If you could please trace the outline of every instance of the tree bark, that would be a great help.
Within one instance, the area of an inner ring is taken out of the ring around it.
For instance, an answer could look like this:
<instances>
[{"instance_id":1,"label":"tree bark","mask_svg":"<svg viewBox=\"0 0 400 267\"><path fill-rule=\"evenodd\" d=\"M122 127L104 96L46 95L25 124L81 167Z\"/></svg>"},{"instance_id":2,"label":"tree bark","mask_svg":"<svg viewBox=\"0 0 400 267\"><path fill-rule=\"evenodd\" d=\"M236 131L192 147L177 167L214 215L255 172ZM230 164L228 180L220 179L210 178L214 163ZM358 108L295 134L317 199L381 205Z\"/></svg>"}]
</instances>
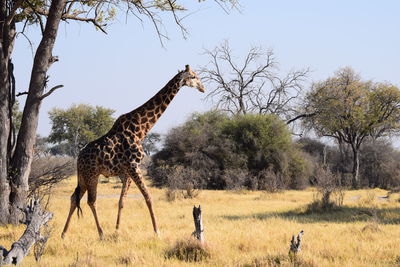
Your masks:
<instances>
[{"instance_id":1,"label":"tree bark","mask_svg":"<svg viewBox=\"0 0 400 267\"><path fill-rule=\"evenodd\" d=\"M348 170L347 166L346 165L347 151L345 151L345 149L343 141L339 139L338 141L338 145L340 154L339 170L341 177L341 184L344 185L348 185L349 183L346 178L347 178Z\"/></svg>"},{"instance_id":2,"label":"tree bark","mask_svg":"<svg viewBox=\"0 0 400 267\"><path fill-rule=\"evenodd\" d=\"M42 39L36 51L31 76L28 94L23 113L21 125L18 135L17 143L11 164L11 172L12 178L10 199L11 203L11 209L10 216L12 220L11 223L18 224L21 219L21 215L24 215L19 211L26 205L28 190L29 190L28 181L33 154L33 147L35 143L39 113L42 97L47 80L47 72L51 62L53 49L57 34L58 28L66 2L66 0L52 0L45 28Z\"/></svg>"},{"instance_id":3,"label":"tree bark","mask_svg":"<svg viewBox=\"0 0 400 267\"><path fill-rule=\"evenodd\" d=\"M27 227L24 233L19 240L12 244L11 250L8 251L0 246L0 252L2 252L0 255L0 264L10 265L9 264L19 265L23 259L29 252L30 248L41 238L40 231L41 227L45 224L52 218L53 214L49 212L45 211L41 209L39 201L33 201L31 206L30 206L25 210L26 214L27 222L26 220Z\"/></svg>"},{"instance_id":4,"label":"tree bark","mask_svg":"<svg viewBox=\"0 0 400 267\"><path fill-rule=\"evenodd\" d=\"M0 41L0 224L4 224L8 223L9 217L9 196L10 190L8 178L8 160L9 156L8 151L8 140L10 132L9 107L9 95L10 91L8 77L8 60L4 55L3 46Z\"/></svg>"},{"instance_id":5,"label":"tree bark","mask_svg":"<svg viewBox=\"0 0 400 267\"><path fill-rule=\"evenodd\" d=\"M352 178L353 178L352 182L352 186L355 190L356 189L359 187L359 149L352 145L353 155L353 163Z\"/></svg>"},{"instance_id":6,"label":"tree bark","mask_svg":"<svg viewBox=\"0 0 400 267\"><path fill-rule=\"evenodd\" d=\"M9 14L9 9L6 1L2 0L0 3L0 224L5 224L9 222L9 196L10 192L9 179L9 161L10 157L9 144L10 130L11 132L10 123L10 119L11 115L10 110L10 98L11 88L9 70L9 59L12 51L15 31L15 27L14 23L8 24L6 23L6 19Z\"/></svg>"}]
</instances>

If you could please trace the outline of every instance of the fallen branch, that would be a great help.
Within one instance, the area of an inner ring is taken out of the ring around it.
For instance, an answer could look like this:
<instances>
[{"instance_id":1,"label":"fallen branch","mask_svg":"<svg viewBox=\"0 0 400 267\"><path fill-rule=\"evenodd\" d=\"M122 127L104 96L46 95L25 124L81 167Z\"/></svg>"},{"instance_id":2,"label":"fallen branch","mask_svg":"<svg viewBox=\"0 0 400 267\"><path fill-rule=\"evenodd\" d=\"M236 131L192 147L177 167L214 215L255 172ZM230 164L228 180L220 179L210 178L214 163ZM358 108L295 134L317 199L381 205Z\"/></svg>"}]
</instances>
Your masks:
<instances>
[{"instance_id":1,"label":"fallen branch","mask_svg":"<svg viewBox=\"0 0 400 267\"><path fill-rule=\"evenodd\" d=\"M12 264L17 265L21 264L24 257L28 255L30 248L39 240L43 242L43 238L40 234L40 228L44 225L52 218L53 214L49 212L42 210L40 206L40 202L37 200L32 200L25 210L26 219L25 223L27 227L24 233L19 240L12 244L10 251L7 251L4 247L0 246L0 252L2 252L2 256L0 253L0 265L8 265Z\"/></svg>"}]
</instances>

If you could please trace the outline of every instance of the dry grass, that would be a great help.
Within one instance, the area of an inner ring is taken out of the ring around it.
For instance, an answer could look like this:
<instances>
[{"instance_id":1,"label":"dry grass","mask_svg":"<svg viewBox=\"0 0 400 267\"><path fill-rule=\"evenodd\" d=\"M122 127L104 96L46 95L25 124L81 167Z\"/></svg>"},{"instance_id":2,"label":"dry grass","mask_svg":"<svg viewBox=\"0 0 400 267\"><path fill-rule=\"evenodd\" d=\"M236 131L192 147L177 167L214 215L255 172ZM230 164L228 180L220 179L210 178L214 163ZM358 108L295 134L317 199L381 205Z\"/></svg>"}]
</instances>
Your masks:
<instances>
[{"instance_id":1,"label":"dry grass","mask_svg":"<svg viewBox=\"0 0 400 267\"><path fill-rule=\"evenodd\" d=\"M238 192L216 191L203 191L196 199L184 199L168 202L165 197L165 190L150 188L152 194L161 232L160 238L154 236L148 211L143 199L128 198L122 216L122 222L119 232L115 232L115 225L120 188L115 188L115 181L99 185L98 193L108 197L99 197L97 204L99 217L105 233L105 240L99 240L91 212L86 203L86 196L82 200L83 218L79 219L74 214L69 231L63 241L60 236L69 208L69 198L76 184L75 178L71 178L63 183L54 190L50 207L55 216L51 222L53 231L39 264L35 262L33 251L24 261L22 266L225 266L335 266L389 266L398 265L400 261L400 205L396 198L383 200L377 198L388 193L383 190L362 190L346 191L343 209L325 213L305 214L304 210L307 204L312 202L315 189L310 189L303 191L288 191L266 195L261 192L242 191ZM192 206L202 205L206 241L211 249L210 257L197 263L182 261L175 257L166 257L166 253L180 240L187 240L193 231ZM0 244L9 249L12 242L22 234L24 226L14 227L0 227ZM302 248L295 264L287 257L291 235L299 232L304 229ZM133 187L128 194L139 194L138 190Z\"/></svg>"},{"instance_id":2,"label":"dry grass","mask_svg":"<svg viewBox=\"0 0 400 267\"><path fill-rule=\"evenodd\" d=\"M211 257L211 250L207 244L203 245L197 240L192 238L185 238L187 239L178 240L175 245L166 251L166 258L175 258L182 261L191 262L200 262L205 260Z\"/></svg>"}]
</instances>

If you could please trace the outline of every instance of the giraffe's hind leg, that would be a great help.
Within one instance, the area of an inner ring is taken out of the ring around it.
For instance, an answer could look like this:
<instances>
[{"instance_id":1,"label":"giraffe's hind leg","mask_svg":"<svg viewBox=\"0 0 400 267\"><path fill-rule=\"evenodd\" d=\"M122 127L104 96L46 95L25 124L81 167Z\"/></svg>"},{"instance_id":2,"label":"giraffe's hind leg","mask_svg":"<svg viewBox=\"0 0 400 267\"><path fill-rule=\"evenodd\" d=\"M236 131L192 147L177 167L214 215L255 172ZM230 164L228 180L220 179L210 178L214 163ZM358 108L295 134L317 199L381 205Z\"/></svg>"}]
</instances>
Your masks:
<instances>
[{"instance_id":1,"label":"giraffe's hind leg","mask_svg":"<svg viewBox=\"0 0 400 267\"><path fill-rule=\"evenodd\" d=\"M88 194L88 204L90 208L92 211L95 221L99 235L100 239L104 238L103 237L103 231L100 225L97 214L96 207L97 189L98 179L98 175L91 177L90 181L87 186Z\"/></svg>"},{"instance_id":2,"label":"giraffe's hind leg","mask_svg":"<svg viewBox=\"0 0 400 267\"><path fill-rule=\"evenodd\" d=\"M153 209L151 197L145 184L139 167L135 165L135 167L131 169L131 176L133 180L141 192L145 200L150 213L154 231L156 234L160 234L159 233L155 216Z\"/></svg>"},{"instance_id":3,"label":"giraffe's hind leg","mask_svg":"<svg viewBox=\"0 0 400 267\"><path fill-rule=\"evenodd\" d=\"M132 180L129 176L128 176L121 177L121 179L123 184L119 201L118 212L116 225L116 229L119 229L120 224L121 220L121 215L124 204L126 197L128 191Z\"/></svg>"},{"instance_id":4,"label":"giraffe's hind leg","mask_svg":"<svg viewBox=\"0 0 400 267\"><path fill-rule=\"evenodd\" d=\"M81 185L78 185L71 197L71 202L70 209L64 228L61 237L64 238L66 232L67 232L70 222L70 220L74 212L77 207L77 201L80 201L81 197L82 198L86 191L86 187ZM78 216L79 214L79 209L78 211Z\"/></svg>"}]
</instances>

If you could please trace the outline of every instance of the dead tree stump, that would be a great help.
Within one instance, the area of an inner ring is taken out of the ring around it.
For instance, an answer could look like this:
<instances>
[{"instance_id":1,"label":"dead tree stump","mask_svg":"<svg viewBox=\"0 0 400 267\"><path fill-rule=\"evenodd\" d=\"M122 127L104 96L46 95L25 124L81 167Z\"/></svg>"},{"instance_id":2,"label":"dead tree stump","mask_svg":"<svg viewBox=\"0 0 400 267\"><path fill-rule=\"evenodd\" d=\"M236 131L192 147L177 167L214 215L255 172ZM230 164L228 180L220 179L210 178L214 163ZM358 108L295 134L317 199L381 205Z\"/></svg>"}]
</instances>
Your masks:
<instances>
[{"instance_id":1,"label":"dead tree stump","mask_svg":"<svg viewBox=\"0 0 400 267\"><path fill-rule=\"evenodd\" d=\"M195 205L193 208L193 215L195 227L195 231L191 234L198 240L199 240L202 245L204 244L204 230L203 226L201 213L201 209L200 204L198 208Z\"/></svg>"},{"instance_id":2,"label":"dead tree stump","mask_svg":"<svg viewBox=\"0 0 400 267\"><path fill-rule=\"evenodd\" d=\"M296 239L294 234L292 237L290 246L289 255L289 256L293 257L293 256L297 255L297 254L301 249L301 238L304 233L304 232L302 229L297 236L297 239Z\"/></svg>"},{"instance_id":3,"label":"dead tree stump","mask_svg":"<svg viewBox=\"0 0 400 267\"><path fill-rule=\"evenodd\" d=\"M53 214L49 212L45 211L41 209L40 204L38 200L33 200L27 207L25 211L26 219L24 224L28 225L25 231L18 241L12 244L10 251L7 251L4 247L0 246L0 252L3 252L0 255L0 265L8 265L12 264L17 265L21 263L24 257L28 254L30 249L35 243L37 241L42 239L40 232L41 227L45 224L52 218Z\"/></svg>"}]
</instances>

